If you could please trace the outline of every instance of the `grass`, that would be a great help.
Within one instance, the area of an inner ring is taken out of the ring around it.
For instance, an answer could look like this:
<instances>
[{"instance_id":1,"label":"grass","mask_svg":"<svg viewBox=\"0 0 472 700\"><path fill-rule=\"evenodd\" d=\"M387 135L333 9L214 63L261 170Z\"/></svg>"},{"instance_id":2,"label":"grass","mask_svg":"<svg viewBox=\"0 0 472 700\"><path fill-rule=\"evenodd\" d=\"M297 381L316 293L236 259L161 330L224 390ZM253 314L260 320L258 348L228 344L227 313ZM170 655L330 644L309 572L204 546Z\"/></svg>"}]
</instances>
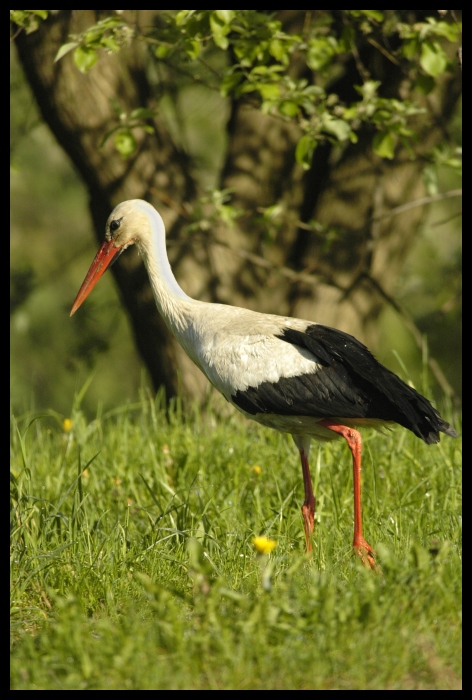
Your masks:
<instances>
[{"instance_id":1,"label":"grass","mask_svg":"<svg viewBox=\"0 0 472 700\"><path fill-rule=\"evenodd\" d=\"M311 456L317 501L317 522L312 560L306 557L300 508L303 495L301 468L291 438L252 424L234 412L225 416L220 409L184 417L177 403L167 415L156 401L144 395L139 405L123 407L87 422L77 404L68 422L53 414L14 417L12 430L11 525L11 689L461 689L461 594L460 441L444 437L439 445L429 447L402 428L384 435L364 431L363 506L365 538L376 548L381 569L377 574L366 570L352 553L352 480L350 456L345 443L313 444ZM270 554L258 554L251 540L260 534L278 542Z\"/></svg>"}]
</instances>

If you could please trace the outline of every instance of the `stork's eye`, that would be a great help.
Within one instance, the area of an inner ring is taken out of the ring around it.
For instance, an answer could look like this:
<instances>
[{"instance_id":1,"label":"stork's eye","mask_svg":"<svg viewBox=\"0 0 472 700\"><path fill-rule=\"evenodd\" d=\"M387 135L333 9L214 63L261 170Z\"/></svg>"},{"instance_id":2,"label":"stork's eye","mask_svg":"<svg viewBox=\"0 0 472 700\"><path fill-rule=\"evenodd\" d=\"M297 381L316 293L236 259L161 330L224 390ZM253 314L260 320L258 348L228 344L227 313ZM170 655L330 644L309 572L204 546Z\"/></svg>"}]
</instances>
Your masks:
<instances>
[{"instance_id":1,"label":"stork's eye","mask_svg":"<svg viewBox=\"0 0 472 700\"><path fill-rule=\"evenodd\" d=\"M117 220L115 220L111 221L110 226L110 232L112 233L116 231L120 226L122 218Z\"/></svg>"}]
</instances>

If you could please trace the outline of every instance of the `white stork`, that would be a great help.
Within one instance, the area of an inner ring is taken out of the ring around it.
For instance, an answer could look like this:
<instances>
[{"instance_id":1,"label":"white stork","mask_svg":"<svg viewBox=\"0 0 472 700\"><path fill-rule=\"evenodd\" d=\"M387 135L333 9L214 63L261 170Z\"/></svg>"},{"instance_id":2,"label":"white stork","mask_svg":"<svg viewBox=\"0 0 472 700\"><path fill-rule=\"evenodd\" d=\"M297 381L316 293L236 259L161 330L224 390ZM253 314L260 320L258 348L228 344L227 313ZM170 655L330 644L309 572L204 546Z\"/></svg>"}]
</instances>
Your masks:
<instances>
[{"instance_id":1,"label":"white stork","mask_svg":"<svg viewBox=\"0 0 472 700\"><path fill-rule=\"evenodd\" d=\"M378 362L366 347L353 337L339 330L310 321L261 313L233 306L203 302L190 298L177 283L168 261L163 220L153 206L142 200L129 200L118 205L109 216L106 226L106 239L100 248L81 287L71 310L71 315L78 309L110 264L129 246L135 243L143 257L158 308L168 327L189 356L221 394L248 418L275 429L291 434L300 453L304 485L305 498L302 508L307 550L312 551L311 536L314 528L315 498L313 493L308 460L311 438L327 441L342 437L347 441L353 460L354 510L354 532L353 547L367 566L375 568L374 551L362 535L361 500L361 435L355 427L400 424L429 444L438 443L440 431L454 438L459 435L440 415L429 401Z\"/></svg>"}]
</instances>

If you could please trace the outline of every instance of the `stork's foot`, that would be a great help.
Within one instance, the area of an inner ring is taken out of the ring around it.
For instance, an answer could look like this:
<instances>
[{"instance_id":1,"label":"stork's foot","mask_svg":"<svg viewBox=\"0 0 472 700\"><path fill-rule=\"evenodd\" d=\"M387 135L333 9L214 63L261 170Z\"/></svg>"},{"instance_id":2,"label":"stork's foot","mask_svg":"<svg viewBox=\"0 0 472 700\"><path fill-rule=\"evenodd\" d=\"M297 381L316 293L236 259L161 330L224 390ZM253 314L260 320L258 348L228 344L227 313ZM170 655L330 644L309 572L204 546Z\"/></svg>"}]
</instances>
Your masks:
<instances>
[{"instance_id":1,"label":"stork's foot","mask_svg":"<svg viewBox=\"0 0 472 700\"><path fill-rule=\"evenodd\" d=\"M306 552L312 552L312 544L311 537L313 533L314 529L314 521L315 503L313 498L313 502L308 503L304 503L302 507L302 513L304 524L306 543Z\"/></svg>"},{"instance_id":2,"label":"stork's foot","mask_svg":"<svg viewBox=\"0 0 472 700\"><path fill-rule=\"evenodd\" d=\"M355 537L353 544L353 548L356 553L360 558L362 562L366 567L376 571L377 568L375 560L375 552L367 541L365 541L363 537Z\"/></svg>"}]
</instances>

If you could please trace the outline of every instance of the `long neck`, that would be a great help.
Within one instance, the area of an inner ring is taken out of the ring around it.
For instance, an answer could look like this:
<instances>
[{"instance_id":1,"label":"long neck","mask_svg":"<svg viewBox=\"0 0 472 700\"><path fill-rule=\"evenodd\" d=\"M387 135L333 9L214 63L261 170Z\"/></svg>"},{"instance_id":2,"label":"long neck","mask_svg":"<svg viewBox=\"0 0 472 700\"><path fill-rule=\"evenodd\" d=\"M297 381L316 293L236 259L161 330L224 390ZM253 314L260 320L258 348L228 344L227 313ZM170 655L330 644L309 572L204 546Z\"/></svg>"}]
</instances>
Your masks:
<instances>
[{"instance_id":1,"label":"long neck","mask_svg":"<svg viewBox=\"0 0 472 700\"><path fill-rule=\"evenodd\" d=\"M150 207L146 211L151 222L150 235L140 240L139 245L149 277L157 307L171 330L178 333L186 327L188 320L188 314L189 306L198 303L186 294L179 285L173 274L167 255L164 224L161 217L155 209Z\"/></svg>"}]
</instances>

